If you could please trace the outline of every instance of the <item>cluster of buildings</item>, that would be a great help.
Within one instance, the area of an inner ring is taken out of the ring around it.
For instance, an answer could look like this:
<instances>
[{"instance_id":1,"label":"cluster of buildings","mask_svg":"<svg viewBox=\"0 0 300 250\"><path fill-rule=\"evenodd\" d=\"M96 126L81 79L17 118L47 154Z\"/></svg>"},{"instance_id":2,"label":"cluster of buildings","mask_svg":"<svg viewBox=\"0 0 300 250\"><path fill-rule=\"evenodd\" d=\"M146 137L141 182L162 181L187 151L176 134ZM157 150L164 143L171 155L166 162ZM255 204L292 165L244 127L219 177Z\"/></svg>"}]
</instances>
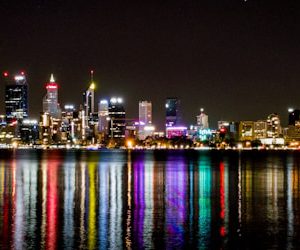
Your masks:
<instances>
[{"instance_id":1,"label":"cluster of buildings","mask_svg":"<svg viewBox=\"0 0 300 250\"><path fill-rule=\"evenodd\" d=\"M190 141L189 145L197 147L207 146L214 147L235 147L239 146L246 147L253 147L253 145L298 147L300 142L300 110L289 109L289 119L287 127L282 127L280 117L276 114L270 114L265 120L251 121L219 121L217 129L210 129L207 114L201 109L194 125L186 126L182 120L180 100L175 97L167 98L165 104L165 131L157 131L152 121L152 101L140 100L139 105L139 119L132 119L127 117L122 97L113 97L109 99L102 99L96 104L95 97L96 85L93 78L93 71L91 71L91 79L87 88L83 93L83 102L78 108L71 104L60 106L58 95L58 85L52 74L45 86L45 94L42 100L43 108L39 118L35 120L29 118L28 105L28 85L24 71L12 76L6 72L2 75L5 82L5 115L0 115L0 145L36 145L49 146L53 145L70 146L87 146L94 145L98 147L127 147L151 145L161 145L162 141L166 147L172 147L179 137Z\"/></svg>"}]
</instances>

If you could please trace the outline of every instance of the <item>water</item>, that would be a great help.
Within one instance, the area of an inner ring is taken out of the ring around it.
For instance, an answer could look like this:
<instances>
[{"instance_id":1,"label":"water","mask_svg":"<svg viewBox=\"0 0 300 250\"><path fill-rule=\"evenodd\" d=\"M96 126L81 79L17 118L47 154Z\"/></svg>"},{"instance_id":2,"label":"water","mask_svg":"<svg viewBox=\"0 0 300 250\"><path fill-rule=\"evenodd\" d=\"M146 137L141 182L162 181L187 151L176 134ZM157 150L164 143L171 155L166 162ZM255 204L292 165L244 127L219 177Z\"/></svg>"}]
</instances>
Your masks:
<instances>
[{"instance_id":1,"label":"water","mask_svg":"<svg viewBox=\"0 0 300 250\"><path fill-rule=\"evenodd\" d=\"M249 151L240 153L231 151L142 151L129 153L125 151L77 151L51 150L47 151L31 150L0 150L0 249L13 248L80 249L152 249L156 248L173 249L235 249L239 248L290 249L300 247L300 201L299 196L300 152L265 152Z\"/></svg>"}]
</instances>

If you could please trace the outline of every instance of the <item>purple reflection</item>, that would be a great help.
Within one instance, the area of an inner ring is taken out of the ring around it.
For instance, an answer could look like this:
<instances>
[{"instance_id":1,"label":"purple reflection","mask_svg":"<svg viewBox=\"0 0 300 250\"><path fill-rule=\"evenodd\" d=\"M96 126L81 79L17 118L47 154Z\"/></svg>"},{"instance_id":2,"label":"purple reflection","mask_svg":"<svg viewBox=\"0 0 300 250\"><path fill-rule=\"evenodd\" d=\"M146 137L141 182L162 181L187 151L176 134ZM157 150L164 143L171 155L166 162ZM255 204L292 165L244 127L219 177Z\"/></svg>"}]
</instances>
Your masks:
<instances>
[{"instance_id":1,"label":"purple reflection","mask_svg":"<svg viewBox=\"0 0 300 250\"><path fill-rule=\"evenodd\" d=\"M139 247L143 248L144 246L143 235L145 210L144 212L145 207L145 203L144 174L145 174L144 165L143 161L138 162L134 163L133 167L134 175L134 233L138 243Z\"/></svg>"},{"instance_id":2,"label":"purple reflection","mask_svg":"<svg viewBox=\"0 0 300 250\"><path fill-rule=\"evenodd\" d=\"M187 171L186 166L182 159L179 159L179 161L173 161L171 160L167 162L166 171L166 228L167 232L166 247L170 248L175 245L178 247L182 247L184 242L184 225L186 221L188 205L187 198L187 192L186 188L187 184L187 177L186 175Z\"/></svg>"}]
</instances>

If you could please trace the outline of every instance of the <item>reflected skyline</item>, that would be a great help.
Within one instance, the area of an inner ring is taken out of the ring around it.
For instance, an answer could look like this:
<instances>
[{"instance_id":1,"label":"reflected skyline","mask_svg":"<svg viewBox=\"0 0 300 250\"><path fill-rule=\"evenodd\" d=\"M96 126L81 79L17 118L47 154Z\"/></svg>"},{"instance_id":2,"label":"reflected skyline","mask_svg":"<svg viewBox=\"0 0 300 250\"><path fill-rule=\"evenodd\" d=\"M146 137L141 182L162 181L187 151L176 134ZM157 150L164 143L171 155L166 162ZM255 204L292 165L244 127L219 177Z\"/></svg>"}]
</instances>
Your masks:
<instances>
[{"instance_id":1,"label":"reflected skyline","mask_svg":"<svg viewBox=\"0 0 300 250\"><path fill-rule=\"evenodd\" d=\"M104 249L123 248L127 249L138 248L151 249L161 247L168 249L175 248L224 248L236 246L245 246L254 247L260 242L261 246L268 248L295 248L299 242L299 188L300 154L284 152L261 153L254 160L252 152L244 152L148 151L129 152L125 151L102 151L98 152L80 151L5 151L6 156L13 160L0 159L0 248L41 248L54 249L60 246L67 250L75 247L93 249L100 247Z\"/></svg>"}]
</instances>

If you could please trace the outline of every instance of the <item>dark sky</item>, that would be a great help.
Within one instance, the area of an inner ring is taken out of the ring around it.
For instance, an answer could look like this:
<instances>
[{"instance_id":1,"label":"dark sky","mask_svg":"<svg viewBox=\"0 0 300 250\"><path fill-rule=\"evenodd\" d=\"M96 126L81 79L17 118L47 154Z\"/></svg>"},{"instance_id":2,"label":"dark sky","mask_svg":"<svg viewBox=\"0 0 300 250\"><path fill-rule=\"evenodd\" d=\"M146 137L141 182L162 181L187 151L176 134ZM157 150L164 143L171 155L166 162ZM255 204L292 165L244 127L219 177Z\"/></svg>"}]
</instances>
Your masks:
<instances>
[{"instance_id":1,"label":"dark sky","mask_svg":"<svg viewBox=\"0 0 300 250\"><path fill-rule=\"evenodd\" d=\"M50 0L29 1L0 0L0 70L16 71L21 68L27 72L30 89L30 115L37 117L42 108L42 97L45 93L44 84L53 72L59 85L60 104L69 103L81 104L82 92L88 85L90 68L95 69L95 79L98 85L97 98L116 95L124 98L129 117L138 117L138 100L145 99L153 101L154 122L161 126L164 122L164 99L169 96L179 96L182 102L183 117L187 124L194 123L200 107L204 107L209 116L211 126L216 128L216 121L221 119L234 120L263 119L271 112L278 112L286 124L288 106L300 107L300 9L295 1L248 0L244 1L209 0L203 1L100 1ZM2 80L1 93L1 114L4 110L4 89Z\"/></svg>"}]
</instances>

